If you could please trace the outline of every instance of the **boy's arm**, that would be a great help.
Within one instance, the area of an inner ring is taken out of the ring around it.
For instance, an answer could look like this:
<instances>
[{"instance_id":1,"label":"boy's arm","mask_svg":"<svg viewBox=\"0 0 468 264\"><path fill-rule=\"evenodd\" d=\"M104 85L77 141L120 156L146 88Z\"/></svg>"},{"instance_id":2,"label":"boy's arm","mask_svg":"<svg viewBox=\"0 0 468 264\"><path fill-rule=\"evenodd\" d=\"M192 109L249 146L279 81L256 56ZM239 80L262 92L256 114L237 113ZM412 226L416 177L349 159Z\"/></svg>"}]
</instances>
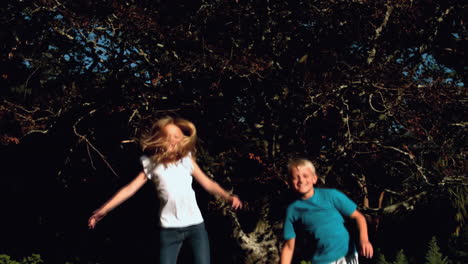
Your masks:
<instances>
[{"instance_id":1,"label":"boy's arm","mask_svg":"<svg viewBox=\"0 0 468 264\"><path fill-rule=\"evenodd\" d=\"M284 244L282 248L280 262L280 264L290 264L292 260L295 244L295 238L294 238L287 240Z\"/></svg>"},{"instance_id":2,"label":"boy's arm","mask_svg":"<svg viewBox=\"0 0 468 264\"><path fill-rule=\"evenodd\" d=\"M373 248L368 238L368 233L366 220L364 216L357 210L356 210L351 214L350 218L355 220L359 231L360 248L360 252L364 257L371 258L373 255Z\"/></svg>"}]
</instances>

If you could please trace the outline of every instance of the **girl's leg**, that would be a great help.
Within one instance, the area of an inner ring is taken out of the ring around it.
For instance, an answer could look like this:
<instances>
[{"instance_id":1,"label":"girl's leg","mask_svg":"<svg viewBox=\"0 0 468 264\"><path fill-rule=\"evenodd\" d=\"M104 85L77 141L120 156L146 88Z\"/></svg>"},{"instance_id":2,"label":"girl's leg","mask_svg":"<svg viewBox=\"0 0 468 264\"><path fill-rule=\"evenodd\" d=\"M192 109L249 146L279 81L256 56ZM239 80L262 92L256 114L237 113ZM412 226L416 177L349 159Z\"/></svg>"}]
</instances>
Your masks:
<instances>
[{"instance_id":1,"label":"girl's leg","mask_svg":"<svg viewBox=\"0 0 468 264\"><path fill-rule=\"evenodd\" d=\"M204 223L197 225L190 228L190 233L188 237L188 241L192 249L194 260L194 264L210 264L210 249L208 235Z\"/></svg>"},{"instance_id":2,"label":"girl's leg","mask_svg":"<svg viewBox=\"0 0 468 264\"><path fill-rule=\"evenodd\" d=\"M184 239L183 234L178 228L161 228L159 238L160 243L159 262L161 264L177 264L177 257L179 252L182 245L183 239Z\"/></svg>"}]
</instances>

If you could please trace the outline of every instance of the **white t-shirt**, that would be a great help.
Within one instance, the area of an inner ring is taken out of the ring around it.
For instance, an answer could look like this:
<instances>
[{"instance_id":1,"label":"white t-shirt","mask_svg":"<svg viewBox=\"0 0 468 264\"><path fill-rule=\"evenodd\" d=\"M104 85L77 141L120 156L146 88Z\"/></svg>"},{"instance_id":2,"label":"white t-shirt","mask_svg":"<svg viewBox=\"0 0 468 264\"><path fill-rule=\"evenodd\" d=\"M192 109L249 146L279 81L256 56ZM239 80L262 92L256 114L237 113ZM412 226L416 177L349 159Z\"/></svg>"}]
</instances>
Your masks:
<instances>
[{"instance_id":1,"label":"white t-shirt","mask_svg":"<svg viewBox=\"0 0 468 264\"><path fill-rule=\"evenodd\" d=\"M190 154L176 162L165 165L163 164L156 164L149 158L145 156L141 157L141 161L143 166L144 171L148 178L155 183L156 190L160 199L160 225L165 228L184 227L199 224L204 221L197 203L194 191L192 187L193 176L192 178L193 167L191 155Z\"/></svg>"}]
</instances>

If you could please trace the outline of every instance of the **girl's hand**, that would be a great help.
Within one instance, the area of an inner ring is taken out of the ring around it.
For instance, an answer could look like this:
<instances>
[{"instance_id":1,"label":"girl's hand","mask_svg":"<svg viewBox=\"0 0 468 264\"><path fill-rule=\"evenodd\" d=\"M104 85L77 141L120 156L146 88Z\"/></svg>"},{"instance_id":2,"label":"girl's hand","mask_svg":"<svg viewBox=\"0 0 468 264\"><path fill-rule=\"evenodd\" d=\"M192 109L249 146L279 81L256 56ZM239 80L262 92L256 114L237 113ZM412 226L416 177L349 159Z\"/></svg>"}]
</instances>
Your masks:
<instances>
[{"instance_id":1,"label":"girl's hand","mask_svg":"<svg viewBox=\"0 0 468 264\"><path fill-rule=\"evenodd\" d=\"M229 196L231 197L231 206L234 208L232 209L238 210L236 209L241 209L242 207L243 206L241 201L238 196L234 195Z\"/></svg>"},{"instance_id":2,"label":"girl's hand","mask_svg":"<svg viewBox=\"0 0 468 264\"><path fill-rule=\"evenodd\" d=\"M93 215L89 218L88 223L89 230L90 229L94 229L94 228L96 225L106 214L101 212L97 210L98 211L93 212Z\"/></svg>"}]
</instances>

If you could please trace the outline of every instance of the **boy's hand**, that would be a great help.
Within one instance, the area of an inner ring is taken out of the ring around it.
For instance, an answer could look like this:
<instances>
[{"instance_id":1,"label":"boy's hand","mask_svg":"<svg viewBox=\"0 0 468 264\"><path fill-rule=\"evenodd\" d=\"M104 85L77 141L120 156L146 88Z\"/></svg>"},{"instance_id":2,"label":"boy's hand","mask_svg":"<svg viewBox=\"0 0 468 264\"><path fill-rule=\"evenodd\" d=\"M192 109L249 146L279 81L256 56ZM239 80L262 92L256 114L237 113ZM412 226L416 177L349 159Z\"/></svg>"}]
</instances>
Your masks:
<instances>
[{"instance_id":1,"label":"boy's hand","mask_svg":"<svg viewBox=\"0 0 468 264\"><path fill-rule=\"evenodd\" d=\"M361 241L361 255L367 258L372 258L373 256L373 247L371 243L367 240L368 241Z\"/></svg>"},{"instance_id":2,"label":"boy's hand","mask_svg":"<svg viewBox=\"0 0 468 264\"><path fill-rule=\"evenodd\" d=\"M231 205L235 210L237 209L241 209L242 207L243 206L241 201L238 196L234 195L229 196L231 197Z\"/></svg>"}]
</instances>

